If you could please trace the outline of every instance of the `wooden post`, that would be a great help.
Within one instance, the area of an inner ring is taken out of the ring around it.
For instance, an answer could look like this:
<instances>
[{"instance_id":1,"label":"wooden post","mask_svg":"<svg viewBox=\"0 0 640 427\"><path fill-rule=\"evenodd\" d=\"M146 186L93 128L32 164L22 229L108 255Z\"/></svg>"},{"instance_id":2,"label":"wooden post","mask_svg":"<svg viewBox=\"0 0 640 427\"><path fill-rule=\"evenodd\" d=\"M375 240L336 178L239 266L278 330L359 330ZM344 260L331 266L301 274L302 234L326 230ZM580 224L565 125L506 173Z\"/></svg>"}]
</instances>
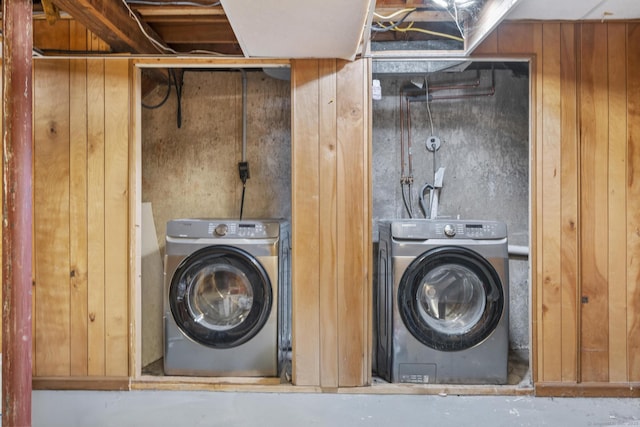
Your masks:
<instances>
[{"instance_id":1,"label":"wooden post","mask_svg":"<svg viewBox=\"0 0 640 427\"><path fill-rule=\"evenodd\" d=\"M32 166L33 162L32 147L32 0L4 0L2 25L3 41L3 223L3 285L2 384L2 426L31 426L32 365L32 328L31 324L32 282Z\"/></svg>"}]
</instances>

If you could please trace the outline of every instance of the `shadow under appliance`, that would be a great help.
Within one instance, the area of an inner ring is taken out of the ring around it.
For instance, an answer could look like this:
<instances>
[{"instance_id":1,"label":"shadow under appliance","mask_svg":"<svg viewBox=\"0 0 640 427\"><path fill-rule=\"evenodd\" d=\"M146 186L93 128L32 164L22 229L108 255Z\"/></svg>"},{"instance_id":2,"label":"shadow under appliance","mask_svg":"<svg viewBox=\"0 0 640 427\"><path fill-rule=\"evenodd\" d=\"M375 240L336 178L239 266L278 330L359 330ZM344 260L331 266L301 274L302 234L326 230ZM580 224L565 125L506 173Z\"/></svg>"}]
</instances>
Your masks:
<instances>
[{"instance_id":1,"label":"shadow under appliance","mask_svg":"<svg viewBox=\"0 0 640 427\"><path fill-rule=\"evenodd\" d=\"M377 318L376 363L379 376L390 382L407 383L491 384L506 384L508 373L508 252L506 224L500 222L482 221L443 220L383 220L379 225L380 238L378 254Z\"/></svg>"},{"instance_id":2,"label":"shadow under appliance","mask_svg":"<svg viewBox=\"0 0 640 427\"><path fill-rule=\"evenodd\" d=\"M164 341L164 373L169 375L218 376L279 376L286 361L286 355L290 350L290 226L284 220L257 220L175 219L167 223L165 264Z\"/></svg>"}]
</instances>

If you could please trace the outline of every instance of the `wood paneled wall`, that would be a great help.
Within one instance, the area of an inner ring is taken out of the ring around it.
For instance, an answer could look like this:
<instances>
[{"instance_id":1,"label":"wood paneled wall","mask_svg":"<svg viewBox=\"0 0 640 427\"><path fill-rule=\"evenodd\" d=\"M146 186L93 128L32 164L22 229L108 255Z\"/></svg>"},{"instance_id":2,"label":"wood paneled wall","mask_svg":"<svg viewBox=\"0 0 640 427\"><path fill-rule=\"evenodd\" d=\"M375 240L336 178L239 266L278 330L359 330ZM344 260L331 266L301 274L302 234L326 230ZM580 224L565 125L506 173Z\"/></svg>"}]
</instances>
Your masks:
<instances>
[{"instance_id":1,"label":"wood paneled wall","mask_svg":"<svg viewBox=\"0 0 640 427\"><path fill-rule=\"evenodd\" d=\"M549 383L638 383L640 375L640 213L640 76L637 72L640 62L640 23L504 23L478 49L475 54L532 56L534 111L532 167L533 243L533 317L534 381L539 385Z\"/></svg>"},{"instance_id":2,"label":"wood paneled wall","mask_svg":"<svg viewBox=\"0 0 640 427\"><path fill-rule=\"evenodd\" d=\"M537 389L547 384L627 384L640 382L640 104L640 23L504 23L473 53L478 56L531 58L532 70L532 250L533 369ZM116 59L66 60L35 60L34 99L35 170L34 377L127 377L129 371L129 221L128 188L130 115L130 62ZM332 388L367 384L370 380L370 302L371 258L369 61L297 60L292 62L292 178L294 334L294 383ZM101 48L90 35L70 21L60 21L54 31L37 22L34 32L39 44L58 49L73 47Z\"/></svg>"},{"instance_id":3,"label":"wood paneled wall","mask_svg":"<svg viewBox=\"0 0 640 427\"><path fill-rule=\"evenodd\" d=\"M293 361L293 382L297 385L312 385L327 388L366 385L370 380L370 339L371 228L370 127L369 60L350 62L331 60L297 60L292 62L292 205Z\"/></svg>"},{"instance_id":4,"label":"wood paneled wall","mask_svg":"<svg viewBox=\"0 0 640 427\"><path fill-rule=\"evenodd\" d=\"M33 295L34 359L33 373L35 377L128 377L129 324L128 279L129 266L128 179L129 113L130 107L129 80L129 60L93 59L89 60L39 59L34 61L34 228L34 291ZM36 44L47 49L105 50L106 46L72 21L60 21L52 28L44 21L36 21L34 27Z\"/></svg>"}]
</instances>

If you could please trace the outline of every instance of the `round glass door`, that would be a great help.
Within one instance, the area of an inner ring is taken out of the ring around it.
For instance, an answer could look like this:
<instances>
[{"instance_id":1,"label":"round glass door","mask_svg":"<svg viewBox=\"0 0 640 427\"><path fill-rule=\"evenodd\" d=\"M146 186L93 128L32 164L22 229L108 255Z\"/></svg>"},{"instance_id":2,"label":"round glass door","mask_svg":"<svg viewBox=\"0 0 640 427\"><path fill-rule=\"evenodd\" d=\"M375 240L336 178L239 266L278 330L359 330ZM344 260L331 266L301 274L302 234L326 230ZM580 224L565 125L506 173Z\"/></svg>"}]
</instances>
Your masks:
<instances>
[{"instance_id":1,"label":"round glass door","mask_svg":"<svg viewBox=\"0 0 640 427\"><path fill-rule=\"evenodd\" d=\"M227 348L239 345L247 341L257 334L266 322L272 306L272 289L267 273L256 259L246 252L238 248L226 246L211 246L195 252L183 260L174 273L169 290L169 304L176 323L185 334L198 343L217 348Z\"/></svg>"},{"instance_id":2,"label":"round glass door","mask_svg":"<svg viewBox=\"0 0 640 427\"><path fill-rule=\"evenodd\" d=\"M504 294L499 276L489 262L474 251L461 247L440 247L421 254L411 263L403 275L398 290L398 303L402 320L412 335L421 342L431 348L444 351L458 351L473 347L488 337L498 324L502 315L504 304Z\"/></svg>"}]
</instances>

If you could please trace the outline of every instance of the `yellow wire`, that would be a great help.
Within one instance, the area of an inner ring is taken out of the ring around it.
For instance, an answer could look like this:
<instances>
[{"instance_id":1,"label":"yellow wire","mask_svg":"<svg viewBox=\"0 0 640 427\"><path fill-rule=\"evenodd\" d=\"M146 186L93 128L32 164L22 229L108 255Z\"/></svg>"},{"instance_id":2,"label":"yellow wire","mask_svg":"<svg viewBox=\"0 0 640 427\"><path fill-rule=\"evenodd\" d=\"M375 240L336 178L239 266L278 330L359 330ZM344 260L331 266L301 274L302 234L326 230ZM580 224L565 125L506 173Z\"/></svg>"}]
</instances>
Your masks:
<instances>
[{"instance_id":1,"label":"yellow wire","mask_svg":"<svg viewBox=\"0 0 640 427\"><path fill-rule=\"evenodd\" d=\"M376 16L376 17L384 20L388 20L398 15L399 14L404 13L411 12L416 10L416 8L404 8L406 9L402 9L395 12L390 15L386 16L381 15L375 12L374 11L374 16Z\"/></svg>"},{"instance_id":2,"label":"yellow wire","mask_svg":"<svg viewBox=\"0 0 640 427\"><path fill-rule=\"evenodd\" d=\"M443 37L462 42L464 42L464 39L460 37L444 33L432 31L419 28L413 28L414 22L411 22L407 27L401 28L397 27L395 28L391 28L392 31L404 32L408 32L410 31L423 33ZM377 24L383 28L389 28L380 23L379 23ZM395 23L390 22L391 26Z\"/></svg>"}]
</instances>

